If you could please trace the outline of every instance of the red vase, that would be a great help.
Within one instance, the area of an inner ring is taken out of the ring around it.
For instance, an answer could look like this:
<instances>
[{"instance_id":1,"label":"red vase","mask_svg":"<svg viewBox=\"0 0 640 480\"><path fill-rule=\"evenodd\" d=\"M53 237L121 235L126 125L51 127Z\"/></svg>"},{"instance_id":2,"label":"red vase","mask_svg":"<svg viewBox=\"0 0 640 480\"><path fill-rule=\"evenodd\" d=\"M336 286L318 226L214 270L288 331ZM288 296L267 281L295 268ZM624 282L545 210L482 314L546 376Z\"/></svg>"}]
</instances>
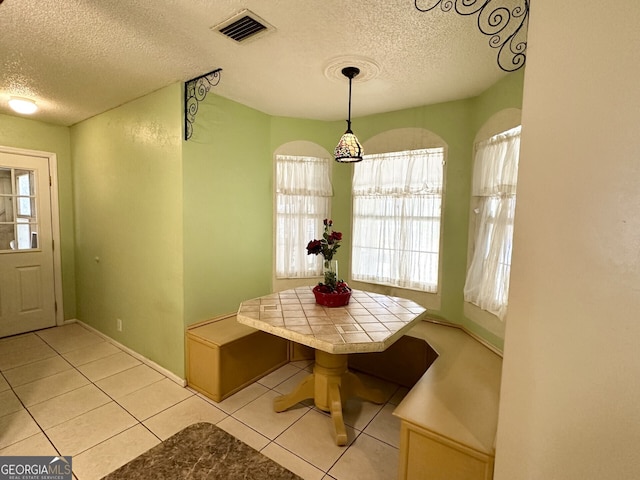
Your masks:
<instances>
[{"instance_id":1,"label":"red vase","mask_svg":"<svg viewBox=\"0 0 640 480\"><path fill-rule=\"evenodd\" d=\"M317 304L328 307L337 307L344 306L348 304L351 296L351 291L341 292L331 292L327 293L322 291L322 287L318 286L313 288L314 296Z\"/></svg>"}]
</instances>

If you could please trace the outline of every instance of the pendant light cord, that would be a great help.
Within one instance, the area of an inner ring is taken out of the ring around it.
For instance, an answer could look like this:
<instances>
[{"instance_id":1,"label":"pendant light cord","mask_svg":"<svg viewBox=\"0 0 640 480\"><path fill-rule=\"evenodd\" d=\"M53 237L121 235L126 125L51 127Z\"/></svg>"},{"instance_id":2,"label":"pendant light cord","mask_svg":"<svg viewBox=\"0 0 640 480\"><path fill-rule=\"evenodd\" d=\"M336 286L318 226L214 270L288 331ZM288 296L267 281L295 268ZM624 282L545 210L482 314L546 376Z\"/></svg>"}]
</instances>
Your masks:
<instances>
[{"instance_id":1,"label":"pendant light cord","mask_svg":"<svg viewBox=\"0 0 640 480\"><path fill-rule=\"evenodd\" d=\"M353 77L349 77L349 90L348 111L348 118L347 123L348 121L348 131L351 131L351 118L350 120L351 114L351 105L352 87L352 83Z\"/></svg>"}]
</instances>

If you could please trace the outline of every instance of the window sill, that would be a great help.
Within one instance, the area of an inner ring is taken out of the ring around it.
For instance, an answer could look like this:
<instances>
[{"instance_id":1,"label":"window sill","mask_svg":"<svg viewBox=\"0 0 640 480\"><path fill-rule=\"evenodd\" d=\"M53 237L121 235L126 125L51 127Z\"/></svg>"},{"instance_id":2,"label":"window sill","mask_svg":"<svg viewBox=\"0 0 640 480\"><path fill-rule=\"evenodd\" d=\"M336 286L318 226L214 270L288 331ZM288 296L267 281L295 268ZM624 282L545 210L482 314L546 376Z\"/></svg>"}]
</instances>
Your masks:
<instances>
[{"instance_id":1,"label":"window sill","mask_svg":"<svg viewBox=\"0 0 640 480\"><path fill-rule=\"evenodd\" d=\"M498 317L469 302L464 302L463 312L466 318L482 327L492 334L504 339L505 328L506 322L501 321Z\"/></svg>"},{"instance_id":2,"label":"window sill","mask_svg":"<svg viewBox=\"0 0 640 480\"><path fill-rule=\"evenodd\" d=\"M439 293L434 293L424 292L396 287L362 282L352 281L348 283L350 287L359 290L364 290L390 296L397 296L411 300L426 308L426 309L439 311L441 308L441 297Z\"/></svg>"},{"instance_id":3,"label":"window sill","mask_svg":"<svg viewBox=\"0 0 640 480\"><path fill-rule=\"evenodd\" d=\"M323 279L322 275L317 277L309 277L287 278L272 278L272 291L275 292L292 289L304 286L315 285Z\"/></svg>"}]
</instances>

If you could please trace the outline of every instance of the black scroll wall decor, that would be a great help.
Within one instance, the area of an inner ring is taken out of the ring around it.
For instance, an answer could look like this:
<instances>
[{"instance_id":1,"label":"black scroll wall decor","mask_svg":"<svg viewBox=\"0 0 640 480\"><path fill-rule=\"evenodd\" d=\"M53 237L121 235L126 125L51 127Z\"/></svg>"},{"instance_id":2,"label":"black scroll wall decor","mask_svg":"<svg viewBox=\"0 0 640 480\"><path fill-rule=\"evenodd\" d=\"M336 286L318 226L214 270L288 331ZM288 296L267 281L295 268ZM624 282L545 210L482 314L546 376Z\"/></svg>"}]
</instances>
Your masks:
<instances>
[{"instance_id":1,"label":"black scroll wall decor","mask_svg":"<svg viewBox=\"0 0 640 480\"><path fill-rule=\"evenodd\" d=\"M492 48L498 49L497 64L503 71L512 72L521 68L526 63L527 34L529 7L529 0L414 0L416 9L422 12L428 12L439 6L445 13L455 8L456 13L466 16L478 14L477 24L480 32L490 37L489 44ZM505 6L505 3L509 3L511 7Z\"/></svg>"},{"instance_id":2,"label":"black scroll wall decor","mask_svg":"<svg viewBox=\"0 0 640 480\"><path fill-rule=\"evenodd\" d=\"M198 109L199 102L203 101L207 94L211 88L218 85L221 79L221 73L222 69L219 68L208 73L185 82L185 95L184 99L185 119L185 140L189 140L193 132L193 125Z\"/></svg>"}]
</instances>

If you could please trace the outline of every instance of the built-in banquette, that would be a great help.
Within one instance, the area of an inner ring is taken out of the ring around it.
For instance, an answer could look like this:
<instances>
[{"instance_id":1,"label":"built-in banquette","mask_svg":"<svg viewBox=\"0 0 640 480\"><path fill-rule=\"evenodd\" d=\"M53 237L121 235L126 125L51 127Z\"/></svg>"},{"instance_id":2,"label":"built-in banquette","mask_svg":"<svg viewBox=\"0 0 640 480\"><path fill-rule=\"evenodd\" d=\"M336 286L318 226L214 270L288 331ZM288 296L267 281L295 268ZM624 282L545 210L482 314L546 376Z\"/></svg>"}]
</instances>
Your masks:
<instances>
[{"instance_id":1,"label":"built-in banquette","mask_svg":"<svg viewBox=\"0 0 640 480\"><path fill-rule=\"evenodd\" d=\"M411 389L393 413L401 420L399 478L413 480L490 480L493 475L500 381L502 360L500 356L459 328L423 320L384 352L350 355L349 367L407 386ZM234 313L191 326L187 331L187 379L190 386L218 402L290 360L312 357L313 349L304 349L283 339L238 323Z\"/></svg>"},{"instance_id":2,"label":"built-in banquette","mask_svg":"<svg viewBox=\"0 0 640 480\"><path fill-rule=\"evenodd\" d=\"M401 420L399 479L460 480L488 480L493 477L500 383L502 361L501 357L459 328L425 321L414 327L408 335L424 339L438 355L393 413Z\"/></svg>"}]
</instances>

